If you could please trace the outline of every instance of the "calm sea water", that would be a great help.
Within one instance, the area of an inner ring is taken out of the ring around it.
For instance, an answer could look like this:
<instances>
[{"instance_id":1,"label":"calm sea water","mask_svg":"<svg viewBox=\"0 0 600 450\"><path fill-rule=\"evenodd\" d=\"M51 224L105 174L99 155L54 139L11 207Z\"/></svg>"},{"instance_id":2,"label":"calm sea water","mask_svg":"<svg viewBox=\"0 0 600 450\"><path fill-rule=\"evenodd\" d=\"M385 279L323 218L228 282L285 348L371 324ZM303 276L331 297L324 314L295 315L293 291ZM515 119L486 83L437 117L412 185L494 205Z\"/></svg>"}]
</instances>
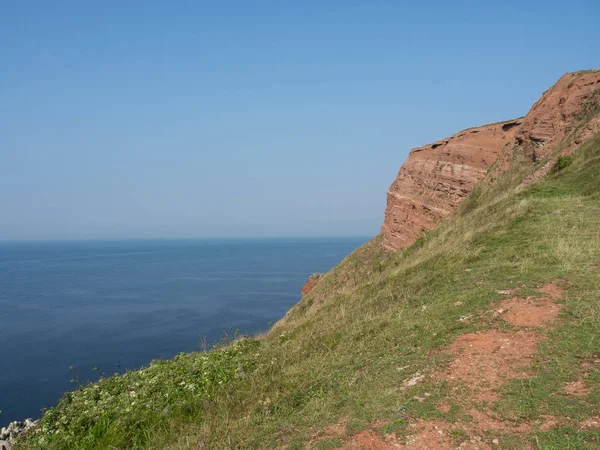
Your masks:
<instances>
[{"instance_id":1,"label":"calm sea water","mask_svg":"<svg viewBox=\"0 0 600 450\"><path fill-rule=\"evenodd\" d=\"M109 242L0 243L0 425L30 417L39 417L41 408L55 405L65 391L73 389L71 366L75 366L82 381L97 379L99 372L108 375L148 364L152 359L169 358L182 351L199 350L202 336L212 343L237 329L250 334L265 330L299 300L301 287L311 273L328 271L367 238L321 239L116 241Z\"/></svg>"}]
</instances>

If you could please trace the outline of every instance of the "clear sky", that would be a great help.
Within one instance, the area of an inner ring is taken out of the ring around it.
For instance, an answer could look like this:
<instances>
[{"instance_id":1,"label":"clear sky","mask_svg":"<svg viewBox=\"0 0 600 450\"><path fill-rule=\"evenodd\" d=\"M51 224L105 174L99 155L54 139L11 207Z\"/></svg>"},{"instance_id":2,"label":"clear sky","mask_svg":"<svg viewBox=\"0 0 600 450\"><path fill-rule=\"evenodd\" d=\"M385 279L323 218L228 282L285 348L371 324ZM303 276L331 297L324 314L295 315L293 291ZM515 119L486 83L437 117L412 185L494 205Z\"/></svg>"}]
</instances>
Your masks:
<instances>
[{"instance_id":1,"label":"clear sky","mask_svg":"<svg viewBox=\"0 0 600 450\"><path fill-rule=\"evenodd\" d=\"M376 235L383 219L386 192L411 147L431 142L467 127L524 115L529 107L564 72L600 67L600 4L599 0L489 1L312 0L176 1L51 1L3 0L0 4L0 240L242 236Z\"/></svg>"}]
</instances>

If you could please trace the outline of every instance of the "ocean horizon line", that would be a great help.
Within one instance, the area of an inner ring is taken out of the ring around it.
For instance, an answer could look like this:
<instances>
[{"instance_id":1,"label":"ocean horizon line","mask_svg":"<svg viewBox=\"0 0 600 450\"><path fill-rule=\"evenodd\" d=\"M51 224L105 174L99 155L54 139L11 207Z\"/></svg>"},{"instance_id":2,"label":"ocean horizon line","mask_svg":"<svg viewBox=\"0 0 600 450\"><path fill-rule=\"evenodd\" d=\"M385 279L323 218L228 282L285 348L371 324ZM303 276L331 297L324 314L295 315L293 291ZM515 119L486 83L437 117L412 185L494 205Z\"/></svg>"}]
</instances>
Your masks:
<instances>
[{"instance_id":1,"label":"ocean horizon line","mask_svg":"<svg viewBox=\"0 0 600 450\"><path fill-rule=\"evenodd\" d=\"M371 239L377 235L312 235L308 236L296 235L286 235L278 236L275 235L271 236L228 236L194 237L126 237L104 238L81 238L19 239L0 239L0 245L13 244L57 243L108 243L131 242L187 241L247 241L304 240L341 239Z\"/></svg>"}]
</instances>

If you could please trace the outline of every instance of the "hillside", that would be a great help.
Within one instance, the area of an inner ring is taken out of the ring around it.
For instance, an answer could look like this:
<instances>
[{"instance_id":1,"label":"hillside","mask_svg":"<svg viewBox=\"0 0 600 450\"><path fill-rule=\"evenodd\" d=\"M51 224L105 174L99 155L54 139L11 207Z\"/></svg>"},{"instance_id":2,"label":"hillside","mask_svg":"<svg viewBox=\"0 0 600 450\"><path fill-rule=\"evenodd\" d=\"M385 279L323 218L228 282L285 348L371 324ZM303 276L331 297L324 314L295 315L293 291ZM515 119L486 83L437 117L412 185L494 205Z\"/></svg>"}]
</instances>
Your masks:
<instances>
[{"instance_id":1,"label":"hillside","mask_svg":"<svg viewBox=\"0 0 600 450\"><path fill-rule=\"evenodd\" d=\"M144 369L105 379L69 394L17 443L17 449L130 449L325 448L376 449L598 448L600 444L600 195L600 71L589 71L565 75L522 119L478 128L487 137L481 141L451 140L412 153L390 191L421 179L431 194L411 210L432 210L437 201L449 205L434 220L401 220L406 201L392 194L382 234L355 251L330 272L318 278L309 291L268 334L254 338L242 338L205 353L183 354L171 361L156 361ZM453 153L470 148L475 153L486 146L486 165L467 164ZM449 190L434 189L438 182L442 176ZM454 196L461 179L466 193ZM430 151L438 159L419 160ZM402 223L412 228L402 235Z\"/></svg>"}]
</instances>

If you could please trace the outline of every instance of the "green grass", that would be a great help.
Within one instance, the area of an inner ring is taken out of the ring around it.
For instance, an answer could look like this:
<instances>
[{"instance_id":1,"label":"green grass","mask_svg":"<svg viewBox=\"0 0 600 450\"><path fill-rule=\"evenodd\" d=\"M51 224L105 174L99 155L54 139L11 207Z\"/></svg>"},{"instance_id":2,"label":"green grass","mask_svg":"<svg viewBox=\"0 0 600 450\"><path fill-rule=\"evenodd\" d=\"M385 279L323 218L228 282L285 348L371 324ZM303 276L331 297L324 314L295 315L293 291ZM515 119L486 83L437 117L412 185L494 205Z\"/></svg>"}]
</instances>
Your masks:
<instances>
[{"instance_id":1,"label":"green grass","mask_svg":"<svg viewBox=\"0 0 600 450\"><path fill-rule=\"evenodd\" d=\"M335 448L343 442L345 436L328 436L314 442L320 431L345 419L347 435L369 428L374 421L387 420L384 430L404 437L409 420L420 418L452 422L470 420L460 403L452 401L448 385L427 376L448 362L442 350L461 334L483 329L509 327L485 313L503 297L497 291L511 289L528 296L549 280L560 279L566 290L562 318L540 346L530 379L509 382L502 387L500 400L490 407L505 420L528 421L534 424L531 435L508 435L500 437L503 448L519 448L530 441L540 448L598 448L599 432L579 427L578 422L600 411L600 372L583 364L600 359L600 136L596 136L573 155L571 163L527 189L517 187L535 167L518 163L493 182L483 182L455 213L405 251L384 253L379 237L364 245L322 277L313 291L300 302L266 335L202 354L182 355L172 361L157 362L144 370L112 377L69 394L58 406L45 414L40 428L19 444L18 449L124 449L135 448L178 449L275 448L286 443L289 449L305 448L309 441L319 448ZM584 377L592 393L578 398L566 396L561 389L566 383ZM535 427L547 414L563 419L560 429L541 432ZM451 412L442 415L435 405L443 399L450 400ZM421 383L405 388L402 382L418 374L425 375ZM461 322L468 313L481 319Z\"/></svg>"},{"instance_id":2,"label":"green grass","mask_svg":"<svg viewBox=\"0 0 600 450\"><path fill-rule=\"evenodd\" d=\"M587 449L591 450L598 449L600 441L600 432L597 430L583 430L570 427L561 427L545 433L540 433L535 436L535 441L539 450L580 450Z\"/></svg>"},{"instance_id":3,"label":"green grass","mask_svg":"<svg viewBox=\"0 0 600 450\"><path fill-rule=\"evenodd\" d=\"M556 161L555 165L551 168L551 173L555 173L567 167L572 162L572 158L569 154L568 156L559 156Z\"/></svg>"},{"instance_id":4,"label":"green grass","mask_svg":"<svg viewBox=\"0 0 600 450\"><path fill-rule=\"evenodd\" d=\"M204 353L181 354L169 361L153 361L149 367L113 376L66 394L58 406L46 412L37 431L31 434L24 446L34 448L134 448L145 448L151 434L160 430L168 430L174 421L197 420L202 410L218 396L219 389L225 384L235 384L246 377L255 370L259 355L258 351L259 343L254 340L238 340L226 348Z\"/></svg>"}]
</instances>

